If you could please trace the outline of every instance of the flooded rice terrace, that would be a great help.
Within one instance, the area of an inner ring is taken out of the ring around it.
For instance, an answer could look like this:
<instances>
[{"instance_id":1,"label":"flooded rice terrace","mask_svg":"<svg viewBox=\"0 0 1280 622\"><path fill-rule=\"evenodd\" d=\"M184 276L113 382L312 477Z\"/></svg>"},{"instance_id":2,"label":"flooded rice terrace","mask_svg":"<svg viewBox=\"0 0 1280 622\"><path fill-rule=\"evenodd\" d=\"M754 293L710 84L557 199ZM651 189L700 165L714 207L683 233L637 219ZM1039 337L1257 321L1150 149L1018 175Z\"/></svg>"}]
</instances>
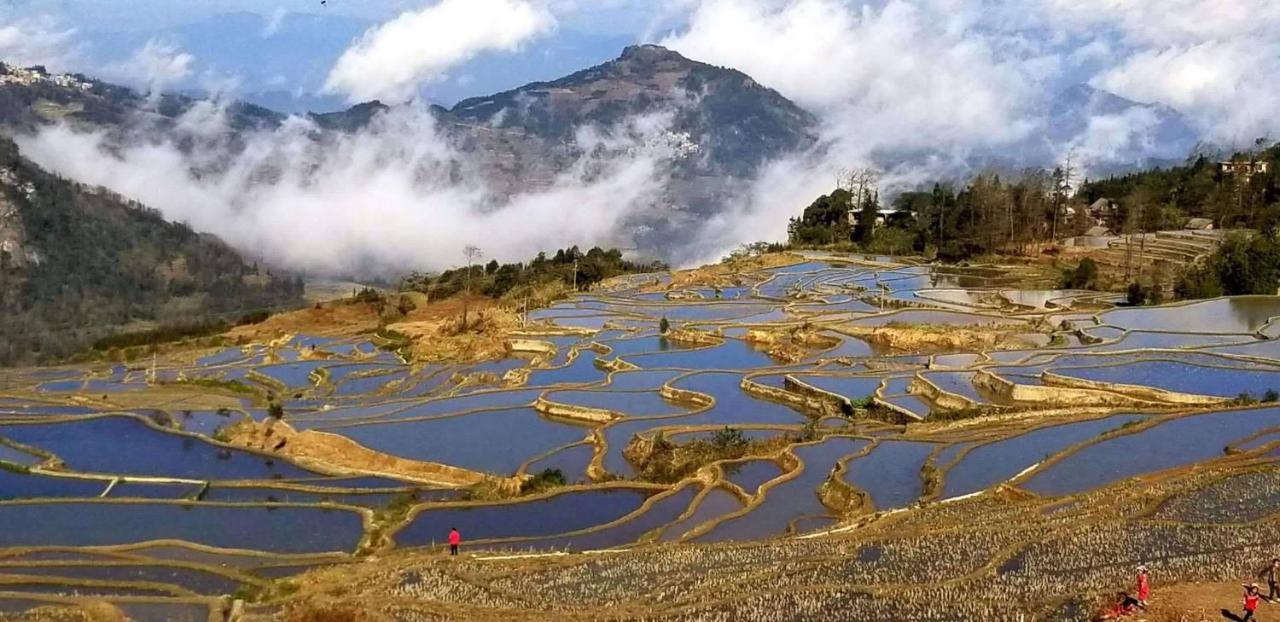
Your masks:
<instances>
[{"instance_id":1,"label":"flooded rice terrace","mask_svg":"<svg viewBox=\"0 0 1280 622\"><path fill-rule=\"evenodd\" d=\"M716 542L789 537L830 529L851 519L1010 488L1047 497L1078 495L1129 478L1237 455L1271 456L1280 442L1280 411L1270 406L1280 388L1280 347L1276 347L1280 297L1225 298L1156 307L1115 308L1113 294L1026 286L1014 267L938 268L879 257L808 255L787 266L734 275L734 282L673 287L670 275L637 275L529 315L526 326L510 338L508 359L473 363L408 364L374 340L304 336L144 364L8 371L0 385L0 610L56 601L64 595L99 596L143 617L202 616L217 595L257 588L312 567L398 547L440 547L452 526L462 530L467 551L587 550L676 542ZM280 398L292 435L247 447L230 433L237 425L268 420L265 401L244 395L235 406L188 407L170 392L237 387ZM336 440L368 460L335 464L288 448L303 435ZM712 456L682 472L661 462L693 444Z\"/></svg>"}]
</instances>

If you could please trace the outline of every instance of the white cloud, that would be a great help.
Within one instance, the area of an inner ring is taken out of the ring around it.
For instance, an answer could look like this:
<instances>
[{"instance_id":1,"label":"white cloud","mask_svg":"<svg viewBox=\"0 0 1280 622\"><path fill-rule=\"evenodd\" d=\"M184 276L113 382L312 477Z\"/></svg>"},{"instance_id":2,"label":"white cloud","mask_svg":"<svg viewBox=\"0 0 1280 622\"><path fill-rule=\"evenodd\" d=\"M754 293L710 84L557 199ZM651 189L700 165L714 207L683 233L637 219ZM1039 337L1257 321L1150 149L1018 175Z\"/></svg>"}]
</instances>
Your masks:
<instances>
[{"instance_id":1,"label":"white cloud","mask_svg":"<svg viewBox=\"0 0 1280 622\"><path fill-rule=\"evenodd\" d=\"M104 68L104 73L116 79L143 85L152 93L158 93L166 87L191 75L195 62L195 57L183 51L172 43L152 39L140 48L127 60Z\"/></svg>"},{"instance_id":2,"label":"white cloud","mask_svg":"<svg viewBox=\"0 0 1280 622\"><path fill-rule=\"evenodd\" d=\"M74 42L77 31L73 28L64 28L54 19L46 17L17 18L0 9L0 61L19 66L44 65L52 70L59 71L65 69L75 55Z\"/></svg>"},{"instance_id":3,"label":"white cloud","mask_svg":"<svg viewBox=\"0 0 1280 622\"><path fill-rule=\"evenodd\" d=\"M608 128L582 128L574 139L581 156L544 188L505 198L487 187L474 156L455 151L438 131L430 113L417 106L400 107L378 117L368 129L350 134L332 134L317 142L315 126L309 120L293 117L277 130L245 135L243 152L226 159L225 144L230 136L223 108L202 103L179 119L174 137L159 142L133 135L121 146L105 133L80 133L67 126L56 126L19 141L25 154L50 169L90 184L100 184L160 210L166 217L221 236L236 247L279 265L321 274L392 273L457 265L463 244L482 245L488 256L505 261L524 260L540 251L571 244L628 246L624 221L651 206L665 181L663 163L675 155L664 136L670 115L645 116ZM196 146L189 153L175 147L180 140Z\"/></svg>"},{"instance_id":4,"label":"white cloud","mask_svg":"<svg viewBox=\"0 0 1280 622\"><path fill-rule=\"evenodd\" d=\"M1022 54L1006 59L999 40L970 25L964 17L953 17L934 11L931 4L892 0L879 9L868 6L854 7L838 0L705 0L698 5L686 29L662 42L692 58L738 68L803 105L820 112L830 125L830 136L864 153L887 147L906 150L957 143L996 144L1017 140L1029 130L1023 118L1037 96L1032 80L1040 69Z\"/></svg>"},{"instance_id":5,"label":"white cloud","mask_svg":"<svg viewBox=\"0 0 1280 622\"><path fill-rule=\"evenodd\" d=\"M1256 138L1274 134L1280 127L1276 111L1280 109L1280 92L1275 85L1280 82L1280 43L1263 44L1243 40L1205 43L1137 52L1118 65L1103 72L1096 80L1097 85L1131 99L1164 103L1181 111L1193 121L1206 136L1226 145L1239 146L1250 144Z\"/></svg>"},{"instance_id":6,"label":"white cloud","mask_svg":"<svg viewBox=\"0 0 1280 622\"><path fill-rule=\"evenodd\" d=\"M368 31L341 56L329 74L325 85L326 91L345 94L353 101L380 99L392 102L402 102L411 98L422 84L440 79L447 70L486 51L514 51L523 43L555 28L555 19L548 9L527 0L442 0L437 4L420 10L407 12Z\"/></svg>"}]
</instances>

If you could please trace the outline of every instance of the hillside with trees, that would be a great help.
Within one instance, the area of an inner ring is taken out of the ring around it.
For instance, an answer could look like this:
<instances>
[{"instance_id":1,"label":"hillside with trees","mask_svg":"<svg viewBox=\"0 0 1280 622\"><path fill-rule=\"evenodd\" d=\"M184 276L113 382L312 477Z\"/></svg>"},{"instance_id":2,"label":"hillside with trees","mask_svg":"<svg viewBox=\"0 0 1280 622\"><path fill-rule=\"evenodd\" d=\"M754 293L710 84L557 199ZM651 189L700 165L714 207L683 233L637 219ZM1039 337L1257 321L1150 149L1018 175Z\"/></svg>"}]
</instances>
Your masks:
<instances>
[{"instance_id":1,"label":"hillside with trees","mask_svg":"<svg viewBox=\"0 0 1280 622\"><path fill-rule=\"evenodd\" d=\"M100 188L87 187L49 173L22 157L15 143L0 137L0 315L0 364L54 361L78 352L96 340L124 332L158 329L181 332L179 328L220 321L233 323L262 311L302 305L302 279L275 275L246 260L216 237L197 233L184 225L168 222L157 212Z\"/></svg>"},{"instance_id":2,"label":"hillside with trees","mask_svg":"<svg viewBox=\"0 0 1280 622\"><path fill-rule=\"evenodd\" d=\"M469 292L495 298L534 298L540 305L564 293L587 290L593 285L609 278L625 274L665 270L666 266L659 262L637 262L624 259L621 250L594 247L584 253L576 246L558 250L552 255L542 252L528 262L500 263L496 260L484 261L484 250L469 245L461 254L467 265L433 275L413 274L401 280L400 290L422 292L432 300L438 300Z\"/></svg>"},{"instance_id":3,"label":"hillside with trees","mask_svg":"<svg viewBox=\"0 0 1280 622\"><path fill-rule=\"evenodd\" d=\"M1280 144L1267 146L1261 140L1256 149L1225 156L1195 155L1182 165L1078 182L1070 162L1053 170L1029 169L1010 175L983 171L963 181L941 180L896 194L886 207L881 205L876 172L867 170L842 173L836 189L814 200L791 221L789 240L795 246L832 245L879 253L917 253L949 260L965 260L984 255L1038 256L1055 252L1061 241L1099 227L1118 236L1181 229L1194 217L1219 229L1255 230L1259 235L1230 237L1220 251L1206 262L1168 280L1180 297L1252 293L1275 293L1279 276L1271 266L1280 215Z\"/></svg>"}]
</instances>

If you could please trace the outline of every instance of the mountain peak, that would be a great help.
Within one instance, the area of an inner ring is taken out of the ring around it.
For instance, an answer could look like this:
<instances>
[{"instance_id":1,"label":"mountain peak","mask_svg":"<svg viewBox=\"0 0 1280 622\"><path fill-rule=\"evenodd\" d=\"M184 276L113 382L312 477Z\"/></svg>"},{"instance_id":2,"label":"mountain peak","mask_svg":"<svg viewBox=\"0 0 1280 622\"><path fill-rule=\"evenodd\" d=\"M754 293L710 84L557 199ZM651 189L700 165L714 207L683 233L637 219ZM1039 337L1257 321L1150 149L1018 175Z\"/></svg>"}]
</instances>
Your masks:
<instances>
[{"instance_id":1,"label":"mountain peak","mask_svg":"<svg viewBox=\"0 0 1280 622\"><path fill-rule=\"evenodd\" d=\"M688 60L677 52L656 44L640 44L628 46L624 49L618 60L625 61L652 63L669 60L687 61Z\"/></svg>"}]
</instances>

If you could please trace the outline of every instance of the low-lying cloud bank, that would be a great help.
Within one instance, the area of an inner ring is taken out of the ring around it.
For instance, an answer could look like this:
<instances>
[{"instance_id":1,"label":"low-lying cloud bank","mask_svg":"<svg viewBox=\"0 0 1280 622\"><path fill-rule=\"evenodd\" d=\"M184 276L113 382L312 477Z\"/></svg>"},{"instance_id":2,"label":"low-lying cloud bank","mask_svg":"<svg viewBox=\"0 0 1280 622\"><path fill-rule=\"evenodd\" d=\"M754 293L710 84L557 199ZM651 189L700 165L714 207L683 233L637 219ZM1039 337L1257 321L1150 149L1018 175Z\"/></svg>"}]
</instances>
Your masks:
<instances>
[{"instance_id":1,"label":"low-lying cloud bank","mask_svg":"<svg viewBox=\"0 0 1280 622\"><path fill-rule=\"evenodd\" d=\"M642 117L611 128L582 128L575 137L583 155L544 188L509 198L497 196L481 181L474 156L453 150L425 109L415 106L398 107L378 117L368 129L352 134L330 133L317 140L318 130L312 122L295 116L275 130L246 135L243 151L230 158L223 142L230 136L223 109L203 103L180 120L179 131L162 138L128 137L122 146L117 137L56 126L20 141L22 149L33 159L65 175L90 184L100 184L161 210L167 217L216 234L232 244L276 264L319 274L366 274L446 267L460 263L462 246L474 243L499 260L523 260L542 250L572 244L626 244L623 222L631 215L650 206L664 183L664 164L678 154L663 138L661 117ZM194 151L180 150L177 143L186 138L198 144Z\"/></svg>"},{"instance_id":2,"label":"low-lying cloud bank","mask_svg":"<svg viewBox=\"0 0 1280 622\"><path fill-rule=\"evenodd\" d=\"M678 254L681 261L714 259L739 242L783 238L787 219L818 193L830 190L836 170L871 165L884 169L887 189L911 186L941 176L962 175L983 162L1012 166L1053 163L1071 152L1083 170L1140 157L1180 157L1155 140L1175 108L1199 137L1225 147L1247 145L1280 129L1280 4L1242 0L750 0L672 0L654 5L671 26L653 38L695 60L738 68L820 116L821 149L768 164L715 214L698 224L697 247ZM232 159L217 144L229 134L219 107L201 106L182 119L183 131L215 146L180 151L175 140L129 137L122 148L104 136L55 127L23 142L33 158L77 179L108 186L272 261L315 272L436 269L458 264L462 245L477 243L498 259L517 259L561 245L628 244L635 216L669 208L660 199L671 159L688 151L672 144L665 115L629 120L613 128L583 128L576 138L582 156L547 186L508 198L488 187L479 171L481 154L459 152L418 104L402 105L364 131L317 140L310 122L294 118L276 130L247 135L245 149ZM553 32L562 15L591 8L571 0L442 0L404 13L360 37L329 73L329 88L357 100L380 97L399 102L479 53L512 53L526 42ZM69 36L47 23L0 27L0 54L20 58L54 56ZM1091 99L1067 135L1050 120L1064 90L1082 82L1146 105L1116 109L1104 97ZM179 50L158 45L139 54L136 64L156 85L190 65Z\"/></svg>"}]
</instances>

